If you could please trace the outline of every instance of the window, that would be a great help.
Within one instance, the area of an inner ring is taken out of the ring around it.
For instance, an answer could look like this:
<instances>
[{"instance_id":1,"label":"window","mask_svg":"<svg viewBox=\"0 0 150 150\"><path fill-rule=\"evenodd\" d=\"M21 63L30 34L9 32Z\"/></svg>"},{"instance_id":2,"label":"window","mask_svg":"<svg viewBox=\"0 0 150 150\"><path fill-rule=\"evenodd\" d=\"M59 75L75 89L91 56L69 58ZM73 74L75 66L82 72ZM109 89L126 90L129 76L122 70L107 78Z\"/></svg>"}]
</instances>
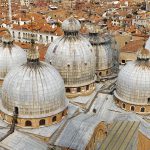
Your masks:
<instances>
[{"instance_id":1,"label":"window","mask_svg":"<svg viewBox=\"0 0 150 150\"><path fill-rule=\"evenodd\" d=\"M106 76L108 73L108 71L106 71Z\"/></svg>"},{"instance_id":2,"label":"window","mask_svg":"<svg viewBox=\"0 0 150 150\"><path fill-rule=\"evenodd\" d=\"M70 88L66 88L66 92L69 93L70 93Z\"/></svg>"},{"instance_id":3,"label":"window","mask_svg":"<svg viewBox=\"0 0 150 150\"><path fill-rule=\"evenodd\" d=\"M131 111L134 111L135 109L135 107L133 106L131 106Z\"/></svg>"},{"instance_id":4,"label":"window","mask_svg":"<svg viewBox=\"0 0 150 150\"><path fill-rule=\"evenodd\" d=\"M48 43L48 36L46 36L46 40Z\"/></svg>"},{"instance_id":5,"label":"window","mask_svg":"<svg viewBox=\"0 0 150 150\"><path fill-rule=\"evenodd\" d=\"M100 77L102 73L100 71L99 73Z\"/></svg>"},{"instance_id":6,"label":"window","mask_svg":"<svg viewBox=\"0 0 150 150\"><path fill-rule=\"evenodd\" d=\"M53 116L52 121L53 122L57 121L56 120L56 116Z\"/></svg>"},{"instance_id":7,"label":"window","mask_svg":"<svg viewBox=\"0 0 150 150\"><path fill-rule=\"evenodd\" d=\"M62 112L62 117L65 116L65 111Z\"/></svg>"},{"instance_id":8,"label":"window","mask_svg":"<svg viewBox=\"0 0 150 150\"><path fill-rule=\"evenodd\" d=\"M25 122L25 126L32 126L32 122L28 120Z\"/></svg>"},{"instance_id":9,"label":"window","mask_svg":"<svg viewBox=\"0 0 150 150\"><path fill-rule=\"evenodd\" d=\"M148 98L148 103L150 103L150 98Z\"/></svg>"},{"instance_id":10,"label":"window","mask_svg":"<svg viewBox=\"0 0 150 150\"><path fill-rule=\"evenodd\" d=\"M86 90L89 90L89 85L87 85L86 88Z\"/></svg>"},{"instance_id":11,"label":"window","mask_svg":"<svg viewBox=\"0 0 150 150\"><path fill-rule=\"evenodd\" d=\"M123 108L125 108L125 104L123 103L122 107L123 105Z\"/></svg>"},{"instance_id":12,"label":"window","mask_svg":"<svg viewBox=\"0 0 150 150\"><path fill-rule=\"evenodd\" d=\"M70 64L68 64L67 66L69 69L70 65Z\"/></svg>"},{"instance_id":13,"label":"window","mask_svg":"<svg viewBox=\"0 0 150 150\"><path fill-rule=\"evenodd\" d=\"M40 126L45 125L45 120L43 119L41 120L40 120L39 124Z\"/></svg>"},{"instance_id":14,"label":"window","mask_svg":"<svg viewBox=\"0 0 150 150\"><path fill-rule=\"evenodd\" d=\"M119 100L117 98L116 103L119 104Z\"/></svg>"},{"instance_id":15,"label":"window","mask_svg":"<svg viewBox=\"0 0 150 150\"><path fill-rule=\"evenodd\" d=\"M125 60L122 60L122 63L125 63Z\"/></svg>"},{"instance_id":16,"label":"window","mask_svg":"<svg viewBox=\"0 0 150 150\"><path fill-rule=\"evenodd\" d=\"M15 38L15 34L13 30L13 38Z\"/></svg>"},{"instance_id":17,"label":"window","mask_svg":"<svg viewBox=\"0 0 150 150\"><path fill-rule=\"evenodd\" d=\"M51 37L51 42L53 42L53 37Z\"/></svg>"},{"instance_id":18,"label":"window","mask_svg":"<svg viewBox=\"0 0 150 150\"><path fill-rule=\"evenodd\" d=\"M42 35L40 35L40 40L42 40Z\"/></svg>"},{"instance_id":19,"label":"window","mask_svg":"<svg viewBox=\"0 0 150 150\"><path fill-rule=\"evenodd\" d=\"M18 107L16 107L14 108L15 114L17 114L18 116L19 111Z\"/></svg>"},{"instance_id":20,"label":"window","mask_svg":"<svg viewBox=\"0 0 150 150\"><path fill-rule=\"evenodd\" d=\"M145 112L145 108L143 106L141 109L141 112Z\"/></svg>"},{"instance_id":21,"label":"window","mask_svg":"<svg viewBox=\"0 0 150 150\"><path fill-rule=\"evenodd\" d=\"M79 86L77 89L77 92L80 92L81 90L81 88Z\"/></svg>"}]
</instances>

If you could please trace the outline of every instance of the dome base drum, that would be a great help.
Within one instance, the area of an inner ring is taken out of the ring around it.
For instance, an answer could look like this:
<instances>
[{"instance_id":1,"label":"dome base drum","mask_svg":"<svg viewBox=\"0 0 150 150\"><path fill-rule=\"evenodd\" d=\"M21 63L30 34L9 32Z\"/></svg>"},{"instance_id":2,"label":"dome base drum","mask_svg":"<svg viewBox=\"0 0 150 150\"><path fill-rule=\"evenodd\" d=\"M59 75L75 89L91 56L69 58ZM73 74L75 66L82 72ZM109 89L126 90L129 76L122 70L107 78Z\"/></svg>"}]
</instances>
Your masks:
<instances>
[{"instance_id":1,"label":"dome base drum","mask_svg":"<svg viewBox=\"0 0 150 150\"><path fill-rule=\"evenodd\" d=\"M64 117L66 117L68 112L68 108L65 108L64 110L54 115L49 116L45 117L35 118L31 118L27 117L26 119L24 116L24 118L20 116L18 116L17 121L17 126L24 128L38 128L42 126L48 126L58 123L64 119ZM11 114L5 113L1 111L0 113L3 120L5 120L8 124L12 124L13 116L13 114Z\"/></svg>"},{"instance_id":2,"label":"dome base drum","mask_svg":"<svg viewBox=\"0 0 150 150\"><path fill-rule=\"evenodd\" d=\"M123 109L123 110L127 111L131 112L130 111L143 115L149 115L150 113L150 104L148 105L149 104L146 105L142 104L144 105L140 104L135 104L127 102L126 101L121 99L116 93L115 91L114 96L114 98L116 105Z\"/></svg>"},{"instance_id":3,"label":"dome base drum","mask_svg":"<svg viewBox=\"0 0 150 150\"><path fill-rule=\"evenodd\" d=\"M92 83L84 86L78 87L68 87L64 88L66 89L66 96L69 98L74 98L80 96L86 96L92 94L95 89L95 83Z\"/></svg>"}]
</instances>

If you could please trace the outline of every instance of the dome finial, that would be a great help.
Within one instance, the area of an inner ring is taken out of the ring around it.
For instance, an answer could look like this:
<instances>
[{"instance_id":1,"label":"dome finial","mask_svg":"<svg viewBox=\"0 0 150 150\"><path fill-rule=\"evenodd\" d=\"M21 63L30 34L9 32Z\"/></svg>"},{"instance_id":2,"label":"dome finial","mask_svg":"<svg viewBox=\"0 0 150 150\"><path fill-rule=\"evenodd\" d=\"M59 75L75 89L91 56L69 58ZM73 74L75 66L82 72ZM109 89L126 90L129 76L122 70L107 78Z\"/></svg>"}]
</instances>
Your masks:
<instances>
[{"instance_id":1,"label":"dome finial","mask_svg":"<svg viewBox=\"0 0 150 150\"><path fill-rule=\"evenodd\" d=\"M38 64L39 62L39 54L38 49L35 45L35 42L34 35L32 31L31 38L31 49L28 50L27 57L27 62L30 63ZM31 26L33 32L33 30L33 19L31 19Z\"/></svg>"},{"instance_id":2,"label":"dome finial","mask_svg":"<svg viewBox=\"0 0 150 150\"><path fill-rule=\"evenodd\" d=\"M2 38L2 42L4 47L7 46L9 46L13 44L13 39L9 31L7 30L6 29L5 34Z\"/></svg>"},{"instance_id":3,"label":"dome finial","mask_svg":"<svg viewBox=\"0 0 150 150\"><path fill-rule=\"evenodd\" d=\"M150 54L149 49L148 51L145 47L145 43L144 42L142 49L140 49L137 53L137 60L145 60L146 61L150 59Z\"/></svg>"},{"instance_id":4,"label":"dome finial","mask_svg":"<svg viewBox=\"0 0 150 150\"><path fill-rule=\"evenodd\" d=\"M28 50L27 56L27 60L28 62L37 63L39 62L39 56L38 47L35 46L35 43L34 36L32 33L31 44L31 49Z\"/></svg>"}]
</instances>

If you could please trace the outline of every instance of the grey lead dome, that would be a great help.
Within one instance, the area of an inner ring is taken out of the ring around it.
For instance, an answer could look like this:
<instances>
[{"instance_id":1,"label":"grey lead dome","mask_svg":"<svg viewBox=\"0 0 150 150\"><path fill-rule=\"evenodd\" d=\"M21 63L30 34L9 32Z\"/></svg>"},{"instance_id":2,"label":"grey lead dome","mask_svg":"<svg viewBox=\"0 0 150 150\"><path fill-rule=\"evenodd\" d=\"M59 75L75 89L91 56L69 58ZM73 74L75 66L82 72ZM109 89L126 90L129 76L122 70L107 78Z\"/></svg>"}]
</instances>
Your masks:
<instances>
[{"instance_id":1,"label":"grey lead dome","mask_svg":"<svg viewBox=\"0 0 150 150\"><path fill-rule=\"evenodd\" d=\"M57 70L53 67L43 62L39 62L39 64L34 66L31 66L27 64L27 63L11 71L8 74L5 79L3 84L2 91L2 101L1 110L7 114L11 114L12 115L13 110L14 112L14 107L18 107L19 111L19 116L21 117L28 118L45 117L49 116L54 115L64 110L67 106L65 94L64 82L63 81Z\"/></svg>"},{"instance_id":2,"label":"grey lead dome","mask_svg":"<svg viewBox=\"0 0 150 150\"><path fill-rule=\"evenodd\" d=\"M150 91L150 66L149 57L150 59L149 51L147 50L142 50L138 52L137 59L136 61L130 62L124 67L122 69L118 75L116 92L115 93L116 97L120 99L125 102L132 104L141 105L149 105Z\"/></svg>"},{"instance_id":3,"label":"grey lead dome","mask_svg":"<svg viewBox=\"0 0 150 150\"><path fill-rule=\"evenodd\" d=\"M17 66L19 66L26 62L26 53L23 49L18 46L14 44L13 45L13 41L11 37L4 37L2 40L2 46L0 46L0 79L4 79L7 73L13 68Z\"/></svg>"},{"instance_id":4,"label":"grey lead dome","mask_svg":"<svg viewBox=\"0 0 150 150\"><path fill-rule=\"evenodd\" d=\"M84 86L95 82L95 62L96 60L95 53L89 41L79 34L80 25L79 21L71 17L71 18L65 20L62 25L65 35L61 37L59 37L50 45L46 54L46 61L54 66L60 73L64 80L65 86L66 87L77 87Z\"/></svg>"}]
</instances>

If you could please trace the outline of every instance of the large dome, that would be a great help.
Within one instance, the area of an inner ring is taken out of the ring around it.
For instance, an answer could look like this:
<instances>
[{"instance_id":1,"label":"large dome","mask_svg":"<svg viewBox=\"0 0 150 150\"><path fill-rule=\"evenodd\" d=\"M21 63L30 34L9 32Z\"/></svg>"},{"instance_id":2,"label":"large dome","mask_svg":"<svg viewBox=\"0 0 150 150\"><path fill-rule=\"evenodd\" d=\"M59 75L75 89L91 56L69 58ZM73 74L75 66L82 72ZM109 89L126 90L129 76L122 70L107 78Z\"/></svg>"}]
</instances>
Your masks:
<instances>
[{"instance_id":1,"label":"large dome","mask_svg":"<svg viewBox=\"0 0 150 150\"><path fill-rule=\"evenodd\" d=\"M89 40L93 47L95 51L96 55L96 73L99 81L99 78L107 76L111 74L112 70L111 71L113 64L113 56L111 46L111 42L108 36L104 34L99 35L99 33L94 30L95 31L91 30L93 31L90 31L89 36Z\"/></svg>"},{"instance_id":2,"label":"large dome","mask_svg":"<svg viewBox=\"0 0 150 150\"><path fill-rule=\"evenodd\" d=\"M13 114L14 108L18 107L19 114L18 118L31 119L35 118L38 119L44 118L49 119L49 122L46 121L48 126L51 118L46 118L48 117L60 115L58 119L60 121L62 116L61 115L67 108L65 93L64 83L60 75L56 69L50 65L46 63L42 62L39 62L37 56L39 56L35 54L33 58L29 58L33 53L29 53L28 57L28 62L13 70L9 72L4 81L2 89L2 104L0 104L1 110L3 113L12 116ZM20 124L20 126L25 126L21 124Z\"/></svg>"},{"instance_id":3,"label":"large dome","mask_svg":"<svg viewBox=\"0 0 150 150\"><path fill-rule=\"evenodd\" d=\"M26 52L18 46L14 44L13 45L13 41L9 36L5 36L4 38L3 36L2 42L2 46L0 46L0 78L2 81L5 77L7 73L8 72L13 68L17 66L19 66L24 63L26 62Z\"/></svg>"},{"instance_id":4,"label":"large dome","mask_svg":"<svg viewBox=\"0 0 150 150\"><path fill-rule=\"evenodd\" d=\"M67 95L70 95L70 97L75 96L77 96L84 93L84 94L91 93L94 89L95 87L93 83L94 83L95 79L95 54L89 41L87 40L78 33L79 28L78 30L73 32L72 33L73 29L69 30L70 29L67 29L64 36L58 38L50 45L46 54L46 61L54 66L60 73L64 80L67 93ZM73 18L74 22L78 22L77 20ZM67 24L65 20L63 24Z\"/></svg>"},{"instance_id":5,"label":"large dome","mask_svg":"<svg viewBox=\"0 0 150 150\"><path fill-rule=\"evenodd\" d=\"M125 104L127 104L135 106L137 105L139 107L133 107L131 108L137 112L150 112L150 66L148 50L143 50L138 54L138 58L137 61L129 62L126 66L122 68L118 75L117 84L115 95L117 99L122 101L123 103L124 101L124 106L123 104L121 105L125 107ZM143 109L145 110L143 111L139 110L143 107ZM143 106L145 106L144 108ZM147 106L147 110L146 108Z\"/></svg>"}]
</instances>

